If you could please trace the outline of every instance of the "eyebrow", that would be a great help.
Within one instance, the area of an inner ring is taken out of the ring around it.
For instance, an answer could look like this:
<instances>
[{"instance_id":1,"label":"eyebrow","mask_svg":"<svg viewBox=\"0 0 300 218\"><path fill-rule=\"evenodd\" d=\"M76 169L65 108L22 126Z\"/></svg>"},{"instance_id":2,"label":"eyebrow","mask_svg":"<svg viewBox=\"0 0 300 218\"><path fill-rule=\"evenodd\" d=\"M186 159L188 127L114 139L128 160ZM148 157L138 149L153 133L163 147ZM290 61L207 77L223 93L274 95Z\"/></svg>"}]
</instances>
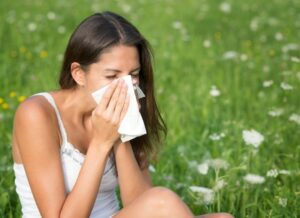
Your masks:
<instances>
[{"instance_id":1,"label":"eyebrow","mask_svg":"<svg viewBox=\"0 0 300 218\"><path fill-rule=\"evenodd\" d=\"M117 73L122 72L120 70L111 68L108 68L104 70L108 72L113 72ZM130 73L134 72L141 69L139 68L141 67L138 67L136 68L130 72Z\"/></svg>"}]
</instances>

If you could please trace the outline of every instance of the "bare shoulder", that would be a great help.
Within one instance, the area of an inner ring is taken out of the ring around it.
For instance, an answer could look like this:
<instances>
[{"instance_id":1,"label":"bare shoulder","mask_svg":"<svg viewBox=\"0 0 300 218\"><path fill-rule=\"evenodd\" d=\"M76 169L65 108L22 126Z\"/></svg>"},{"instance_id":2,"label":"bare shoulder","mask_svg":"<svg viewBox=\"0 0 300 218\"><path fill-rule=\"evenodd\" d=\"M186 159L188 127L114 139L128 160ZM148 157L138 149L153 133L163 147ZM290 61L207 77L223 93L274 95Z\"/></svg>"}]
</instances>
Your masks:
<instances>
[{"instance_id":1,"label":"bare shoulder","mask_svg":"<svg viewBox=\"0 0 300 218\"><path fill-rule=\"evenodd\" d=\"M13 134L14 140L17 145L18 149L22 150L21 146L24 148L36 144L33 142L42 138L46 140L46 139L50 139L50 143L46 142L42 145L47 146L48 144L59 143L59 138L57 132L57 123L54 111L52 107L43 96L32 96L27 99L19 105L15 113L13 129ZM28 141L30 138L33 143L20 143L25 140Z\"/></svg>"},{"instance_id":2,"label":"bare shoulder","mask_svg":"<svg viewBox=\"0 0 300 218\"><path fill-rule=\"evenodd\" d=\"M15 120L20 121L18 120L22 121L24 119L28 119L32 121L38 121L40 117L41 118L46 119L50 119L51 110L49 103L45 102L48 101L42 96L32 96L28 98L18 106L18 107L15 114Z\"/></svg>"},{"instance_id":3,"label":"bare shoulder","mask_svg":"<svg viewBox=\"0 0 300 218\"><path fill-rule=\"evenodd\" d=\"M16 127L22 127L23 123L25 125L33 124L40 125L45 125L45 124L50 127L54 127L56 126L51 124L56 124L56 117L55 112L53 108L46 99L42 96L31 96L19 105L16 111L14 119L14 124L18 124L13 126Z\"/></svg>"}]
</instances>

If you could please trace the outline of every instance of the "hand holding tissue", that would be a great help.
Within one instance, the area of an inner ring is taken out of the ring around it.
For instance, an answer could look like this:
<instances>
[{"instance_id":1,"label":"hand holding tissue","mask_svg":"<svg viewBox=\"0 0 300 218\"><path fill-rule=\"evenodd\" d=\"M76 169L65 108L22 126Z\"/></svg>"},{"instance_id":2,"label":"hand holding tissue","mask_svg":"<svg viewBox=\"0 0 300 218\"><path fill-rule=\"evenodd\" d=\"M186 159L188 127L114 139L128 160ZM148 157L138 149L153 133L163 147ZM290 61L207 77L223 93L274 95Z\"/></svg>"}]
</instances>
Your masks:
<instances>
[{"instance_id":1,"label":"hand holding tissue","mask_svg":"<svg viewBox=\"0 0 300 218\"><path fill-rule=\"evenodd\" d=\"M142 91L137 85L134 88L132 81L132 79L130 75L129 75L122 77L127 85L128 86L129 100L129 105L126 113L119 127L118 132L120 133L121 137L120 137L122 142L125 142L140 136L146 134L146 131L144 123L141 114L140 115L137 99L145 97L144 93ZM109 85L106 86L92 93L92 95L97 104L101 101L102 97ZM134 89L136 89L137 96L136 97L135 93Z\"/></svg>"}]
</instances>

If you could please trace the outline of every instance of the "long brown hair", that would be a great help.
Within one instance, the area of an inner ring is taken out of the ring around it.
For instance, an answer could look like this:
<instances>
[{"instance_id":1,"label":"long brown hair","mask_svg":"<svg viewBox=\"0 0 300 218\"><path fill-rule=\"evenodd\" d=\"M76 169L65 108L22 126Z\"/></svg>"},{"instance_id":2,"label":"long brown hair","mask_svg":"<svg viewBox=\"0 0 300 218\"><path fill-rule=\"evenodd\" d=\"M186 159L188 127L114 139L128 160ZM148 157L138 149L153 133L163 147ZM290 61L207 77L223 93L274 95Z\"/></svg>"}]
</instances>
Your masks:
<instances>
[{"instance_id":1,"label":"long brown hair","mask_svg":"<svg viewBox=\"0 0 300 218\"><path fill-rule=\"evenodd\" d=\"M112 12L107 11L102 13L97 13L83 20L75 30L70 39L65 52L59 80L60 88L67 89L76 88L77 85L71 75L70 68L72 62L78 62L84 69L88 69L89 65L98 61L104 50L117 45L123 45L134 46L138 49L141 68L139 76L139 86L147 97L140 99L141 109L141 114L143 118L147 132L147 134L131 140L131 144L138 163L141 169L145 168L152 157L157 153L159 145L162 145L162 133L166 136L167 132L167 128L165 123L162 118L158 109L154 95L154 83L152 62L153 58L153 52L148 42L132 24L124 18Z\"/></svg>"}]
</instances>

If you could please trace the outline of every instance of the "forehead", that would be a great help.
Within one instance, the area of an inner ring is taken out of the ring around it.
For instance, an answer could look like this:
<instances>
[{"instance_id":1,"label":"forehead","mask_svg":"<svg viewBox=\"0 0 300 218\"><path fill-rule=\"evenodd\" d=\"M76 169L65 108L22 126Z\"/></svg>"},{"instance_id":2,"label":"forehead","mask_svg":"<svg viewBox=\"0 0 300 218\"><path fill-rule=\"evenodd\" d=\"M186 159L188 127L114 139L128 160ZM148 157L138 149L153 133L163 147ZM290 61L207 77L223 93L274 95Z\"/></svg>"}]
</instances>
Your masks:
<instances>
[{"instance_id":1,"label":"forehead","mask_svg":"<svg viewBox=\"0 0 300 218\"><path fill-rule=\"evenodd\" d=\"M133 67L138 66L139 66L139 54L138 49L134 46L118 45L107 49L105 52L100 55L99 63L103 65L113 64L114 65L119 66L121 67L126 65L127 66L132 65Z\"/></svg>"}]
</instances>

